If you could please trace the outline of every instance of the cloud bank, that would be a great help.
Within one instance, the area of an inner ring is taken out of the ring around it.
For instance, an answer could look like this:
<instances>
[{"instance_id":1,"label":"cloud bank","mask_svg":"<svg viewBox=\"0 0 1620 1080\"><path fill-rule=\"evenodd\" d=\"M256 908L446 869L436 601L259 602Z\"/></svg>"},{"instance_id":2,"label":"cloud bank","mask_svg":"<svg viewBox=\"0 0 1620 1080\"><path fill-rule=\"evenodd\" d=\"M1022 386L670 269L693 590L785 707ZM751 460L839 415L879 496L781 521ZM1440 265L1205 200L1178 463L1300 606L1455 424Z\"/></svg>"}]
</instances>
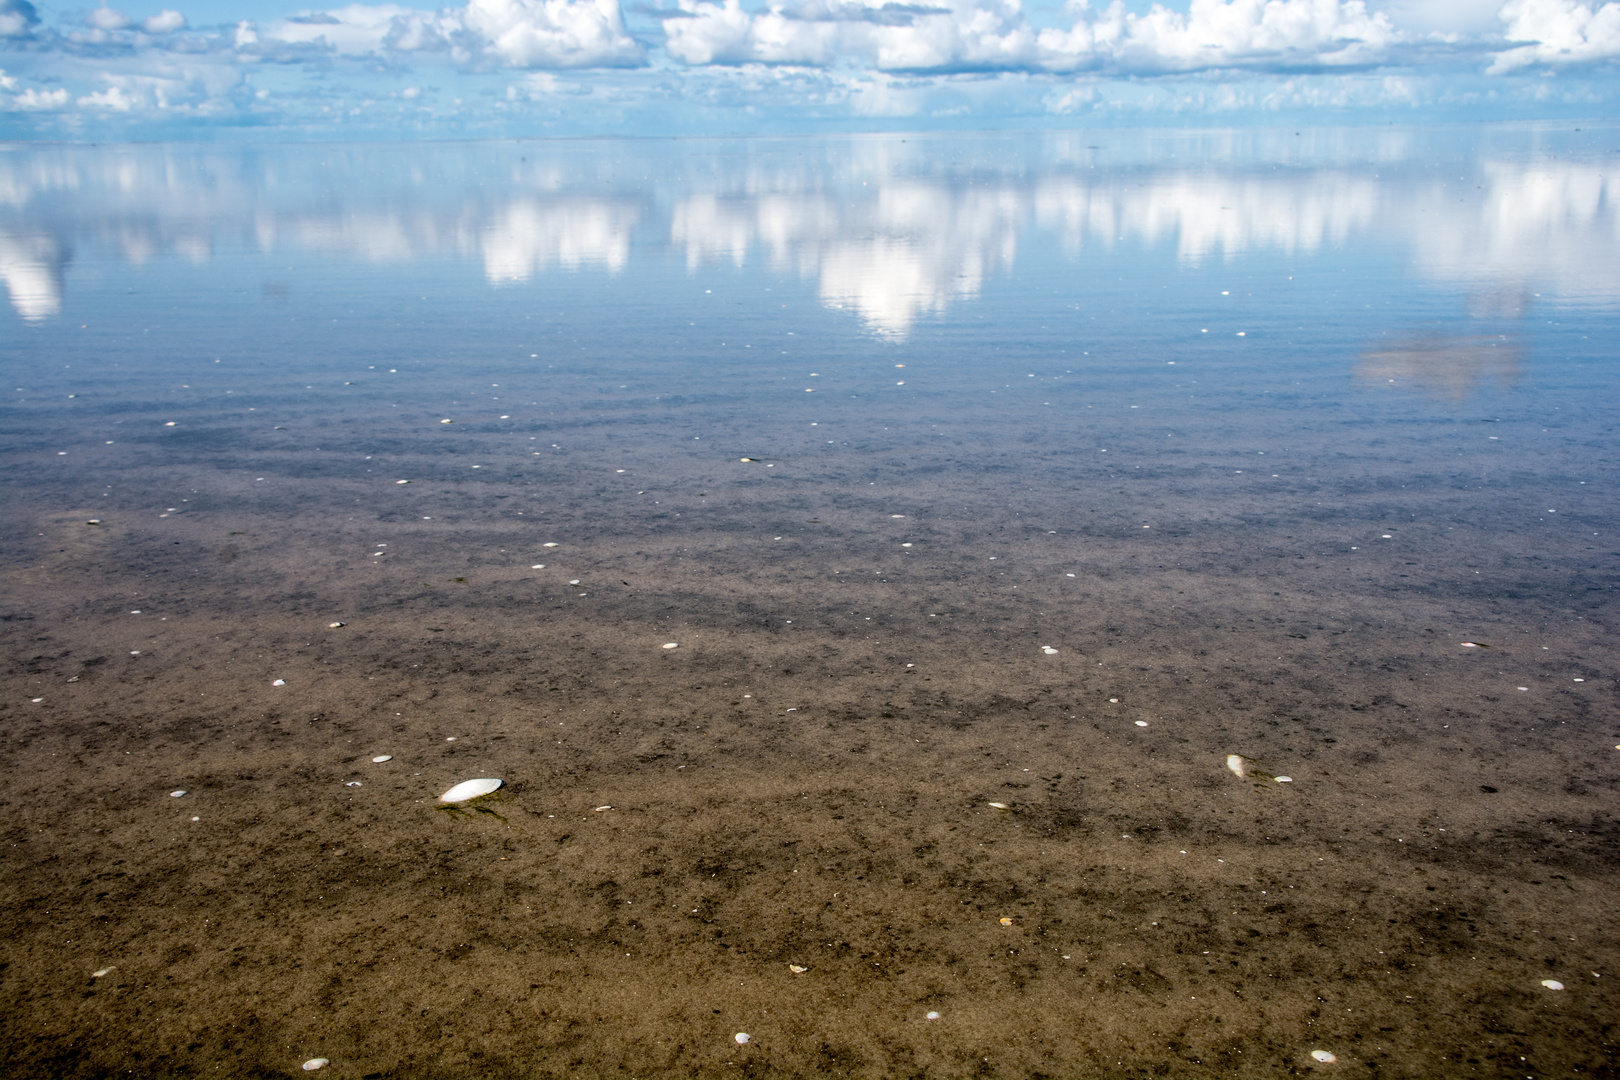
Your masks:
<instances>
[{"instance_id":1,"label":"cloud bank","mask_svg":"<svg viewBox=\"0 0 1620 1080\"><path fill-rule=\"evenodd\" d=\"M604 127L657 132L678 116L699 127L725 117L778 115L813 119L1074 114L1115 110L1149 114L1369 108L1605 112L1620 86L1620 0L1506 0L1490 19L1468 4L1437 5L1425 0L1260 0L1189 0L1184 10L1155 3L1144 12L1072 0L1052 25L1041 25L1015 0L777 0L749 9L739 0L660 0L665 6L623 8L619 0L473 0L439 9L360 3L222 25L194 25L181 6L139 18L108 5L54 15L31 0L0 0L0 135L67 134L114 121L372 127L507 121L563 133Z\"/></svg>"}]
</instances>

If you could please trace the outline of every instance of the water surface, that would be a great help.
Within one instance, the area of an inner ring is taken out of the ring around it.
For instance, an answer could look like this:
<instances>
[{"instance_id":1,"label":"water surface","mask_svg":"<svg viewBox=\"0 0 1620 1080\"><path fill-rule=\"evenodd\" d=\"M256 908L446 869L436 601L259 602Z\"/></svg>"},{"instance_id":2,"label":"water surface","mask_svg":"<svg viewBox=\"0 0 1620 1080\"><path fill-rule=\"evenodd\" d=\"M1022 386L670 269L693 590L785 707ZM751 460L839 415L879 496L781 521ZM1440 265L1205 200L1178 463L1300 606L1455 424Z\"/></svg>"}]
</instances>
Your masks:
<instances>
[{"instance_id":1,"label":"water surface","mask_svg":"<svg viewBox=\"0 0 1620 1080\"><path fill-rule=\"evenodd\" d=\"M344 1076L638 1075L1260 1075L1374 1066L1387 1075L1570 1075L1612 1068L1616 968L1615 403L1620 240L1614 128L1407 129L317 146L10 146L0 156L5 495L4 910L12 930L0 983L10 1073L282 1074L319 1055ZM434 812L440 791L482 775L507 786L463 811Z\"/></svg>"}]
</instances>

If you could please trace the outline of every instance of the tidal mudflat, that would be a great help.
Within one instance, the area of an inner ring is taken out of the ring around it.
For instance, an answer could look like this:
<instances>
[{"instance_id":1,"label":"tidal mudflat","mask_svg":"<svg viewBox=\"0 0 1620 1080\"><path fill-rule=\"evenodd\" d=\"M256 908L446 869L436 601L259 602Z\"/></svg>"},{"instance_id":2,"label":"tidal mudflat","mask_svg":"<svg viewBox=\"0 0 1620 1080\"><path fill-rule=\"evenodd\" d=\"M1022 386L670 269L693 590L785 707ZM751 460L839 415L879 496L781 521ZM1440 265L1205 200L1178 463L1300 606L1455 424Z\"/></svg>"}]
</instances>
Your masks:
<instances>
[{"instance_id":1,"label":"tidal mudflat","mask_svg":"<svg viewBox=\"0 0 1620 1080\"><path fill-rule=\"evenodd\" d=\"M1616 700L1616 220L1611 129L1212 135L1157 133L389 147L24 149L8 156L5 370L0 846L0 1071L13 1076L192 1075L469 1076L756 1076L1615 1075L1620 968L1620 714ZM445 802L454 785L484 777L498 790Z\"/></svg>"}]
</instances>

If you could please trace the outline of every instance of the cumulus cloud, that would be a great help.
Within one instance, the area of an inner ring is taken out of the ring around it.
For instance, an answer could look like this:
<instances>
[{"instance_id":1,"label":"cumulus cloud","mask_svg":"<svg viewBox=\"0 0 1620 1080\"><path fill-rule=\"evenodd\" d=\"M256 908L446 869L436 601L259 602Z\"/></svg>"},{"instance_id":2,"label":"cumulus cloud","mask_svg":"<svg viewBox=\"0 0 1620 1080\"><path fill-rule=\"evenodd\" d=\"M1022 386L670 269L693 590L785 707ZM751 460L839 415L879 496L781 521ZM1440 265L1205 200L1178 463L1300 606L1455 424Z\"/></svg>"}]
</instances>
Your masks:
<instances>
[{"instance_id":1,"label":"cumulus cloud","mask_svg":"<svg viewBox=\"0 0 1620 1080\"><path fill-rule=\"evenodd\" d=\"M462 17L468 28L478 33L488 42L488 50L513 67L564 68L638 65L642 60L642 48L626 33L618 0L470 0Z\"/></svg>"},{"instance_id":2,"label":"cumulus cloud","mask_svg":"<svg viewBox=\"0 0 1620 1080\"><path fill-rule=\"evenodd\" d=\"M738 0L680 0L680 8L663 16L669 55L687 64L757 63L823 66L857 64L883 70L935 71L1005 69L1068 72L1087 70L1154 73L1241 67L1268 68L1332 67L1376 62L1401 37L1385 15L1368 13L1362 0L1194 0L1186 14L1155 4L1145 15L1127 13L1119 0L1097 14L1082 0L1073 5L1077 19L1068 29L1033 30L1025 20L1017 0L948 0L938 5L810 0L797 8L779 3L757 14L743 10Z\"/></svg>"},{"instance_id":3,"label":"cumulus cloud","mask_svg":"<svg viewBox=\"0 0 1620 1080\"><path fill-rule=\"evenodd\" d=\"M0 38L22 38L30 35L39 22L37 11L28 0L0 0Z\"/></svg>"},{"instance_id":4,"label":"cumulus cloud","mask_svg":"<svg viewBox=\"0 0 1620 1080\"><path fill-rule=\"evenodd\" d=\"M246 54L274 60L296 60L315 52L346 56L443 51L462 63L483 57L503 66L549 69L634 66L643 62L643 50L625 31L618 0L469 0L466 6L432 12L391 4L356 4L299 15L260 25L243 23L235 34L236 47Z\"/></svg>"},{"instance_id":5,"label":"cumulus cloud","mask_svg":"<svg viewBox=\"0 0 1620 1080\"><path fill-rule=\"evenodd\" d=\"M1572 0L1509 0L1500 13L1506 24L1505 34L1510 41L1527 43L1498 54L1489 70L1493 73L1506 72L1534 64L1560 65L1586 63L1620 58L1620 2L1607 2L1598 7Z\"/></svg>"},{"instance_id":6,"label":"cumulus cloud","mask_svg":"<svg viewBox=\"0 0 1620 1080\"><path fill-rule=\"evenodd\" d=\"M682 0L679 12L664 19L668 54L685 63L758 63L827 66L843 63L889 70L955 70L1026 67L1033 53L1036 35L1023 19L1017 0L954 0L934 5L811 0L799 7L774 6L757 14L743 11L738 0Z\"/></svg>"},{"instance_id":7,"label":"cumulus cloud","mask_svg":"<svg viewBox=\"0 0 1620 1080\"><path fill-rule=\"evenodd\" d=\"M173 33L186 28L187 21L184 15L178 11L170 9L164 9L156 15L149 17L143 22L142 27L147 34L156 35Z\"/></svg>"}]
</instances>

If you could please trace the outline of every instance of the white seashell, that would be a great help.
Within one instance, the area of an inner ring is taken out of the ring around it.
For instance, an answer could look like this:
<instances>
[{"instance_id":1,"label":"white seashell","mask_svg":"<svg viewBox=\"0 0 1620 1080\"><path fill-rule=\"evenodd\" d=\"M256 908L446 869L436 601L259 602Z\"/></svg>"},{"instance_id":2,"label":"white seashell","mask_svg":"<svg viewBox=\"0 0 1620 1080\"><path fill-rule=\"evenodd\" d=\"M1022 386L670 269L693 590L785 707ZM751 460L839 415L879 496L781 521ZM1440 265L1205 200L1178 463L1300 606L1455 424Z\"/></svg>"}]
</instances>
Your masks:
<instances>
[{"instance_id":1,"label":"white seashell","mask_svg":"<svg viewBox=\"0 0 1620 1080\"><path fill-rule=\"evenodd\" d=\"M799 965L791 964L787 965L791 973L798 974L805 973L808 969Z\"/></svg>"},{"instance_id":2,"label":"white seashell","mask_svg":"<svg viewBox=\"0 0 1620 1080\"><path fill-rule=\"evenodd\" d=\"M495 778L479 778L465 781L454 786L439 797L442 803L464 803L492 793L502 786L503 781Z\"/></svg>"},{"instance_id":3,"label":"white seashell","mask_svg":"<svg viewBox=\"0 0 1620 1080\"><path fill-rule=\"evenodd\" d=\"M1315 1060L1322 1063L1333 1063L1337 1060L1335 1055L1330 1052L1323 1050L1312 1050L1311 1057Z\"/></svg>"},{"instance_id":4,"label":"white seashell","mask_svg":"<svg viewBox=\"0 0 1620 1080\"><path fill-rule=\"evenodd\" d=\"M1564 984L1557 980L1550 979L1540 981L1542 986L1550 990L1564 990Z\"/></svg>"},{"instance_id":5,"label":"white seashell","mask_svg":"<svg viewBox=\"0 0 1620 1080\"><path fill-rule=\"evenodd\" d=\"M1145 727L1149 726L1147 721L1139 720L1135 722L1135 726L1141 727Z\"/></svg>"},{"instance_id":6,"label":"white seashell","mask_svg":"<svg viewBox=\"0 0 1620 1080\"><path fill-rule=\"evenodd\" d=\"M610 810L614 807L610 805L604 805L593 808L593 812L602 812Z\"/></svg>"},{"instance_id":7,"label":"white seashell","mask_svg":"<svg viewBox=\"0 0 1620 1080\"><path fill-rule=\"evenodd\" d=\"M1239 777L1245 777L1247 774L1247 764L1245 760L1241 755L1233 754L1229 754L1226 759L1226 765L1229 770Z\"/></svg>"},{"instance_id":8,"label":"white seashell","mask_svg":"<svg viewBox=\"0 0 1620 1080\"><path fill-rule=\"evenodd\" d=\"M570 585L576 586L582 583L580 579L571 579L569 582Z\"/></svg>"},{"instance_id":9,"label":"white seashell","mask_svg":"<svg viewBox=\"0 0 1620 1080\"><path fill-rule=\"evenodd\" d=\"M555 542L547 542L542 545L543 547L550 548L554 548L559 545Z\"/></svg>"},{"instance_id":10,"label":"white seashell","mask_svg":"<svg viewBox=\"0 0 1620 1080\"><path fill-rule=\"evenodd\" d=\"M1000 802L989 802L987 805L993 808L1005 810L1009 809L1008 805Z\"/></svg>"},{"instance_id":11,"label":"white seashell","mask_svg":"<svg viewBox=\"0 0 1620 1080\"><path fill-rule=\"evenodd\" d=\"M345 624L340 621L335 621L330 623L329 624L329 628L342 628Z\"/></svg>"},{"instance_id":12,"label":"white seashell","mask_svg":"<svg viewBox=\"0 0 1620 1080\"><path fill-rule=\"evenodd\" d=\"M373 763L383 763L392 760L392 755L380 755L374 757L371 759Z\"/></svg>"},{"instance_id":13,"label":"white seashell","mask_svg":"<svg viewBox=\"0 0 1620 1080\"><path fill-rule=\"evenodd\" d=\"M740 1032L734 1036L735 1041L740 1045L746 1044L750 1041L751 1037L748 1033Z\"/></svg>"},{"instance_id":14,"label":"white seashell","mask_svg":"<svg viewBox=\"0 0 1620 1080\"><path fill-rule=\"evenodd\" d=\"M346 782L345 786L349 786L356 787L363 786L363 783L359 781L349 781L351 782Z\"/></svg>"},{"instance_id":15,"label":"white seashell","mask_svg":"<svg viewBox=\"0 0 1620 1080\"><path fill-rule=\"evenodd\" d=\"M926 1019L931 1021L941 1019L941 1014L936 1011L931 1011L926 1014Z\"/></svg>"},{"instance_id":16,"label":"white seashell","mask_svg":"<svg viewBox=\"0 0 1620 1080\"><path fill-rule=\"evenodd\" d=\"M115 968L112 966L108 966L92 973L92 978L100 978L112 972Z\"/></svg>"},{"instance_id":17,"label":"white seashell","mask_svg":"<svg viewBox=\"0 0 1620 1080\"><path fill-rule=\"evenodd\" d=\"M187 790L179 789L170 792L170 796L176 798L182 797L188 794Z\"/></svg>"},{"instance_id":18,"label":"white seashell","mask_svg":"<svg viewBox=\"0 0 1620 1080\"><path fill-rule=\"evenodd\" d=\"M403 485L408 484L412 481L406 479L396 481L396 484Z\"/></svg>"},{"instance_id":19,"label":"white seashell","mask_svg":"<svg viewBox=\"0 0 1620 1080\"><path fill-rule=\"evenodd\" d=\"M1049 646L1043 645L1041 647L1044 654L1049 655L1054 655L1058 654L1058 650Z\"/></svg>"},{"instance_id":20,"label":"white seashell","mask_svg":"<svg viewBox=\"0 0 1620 1080\"><path fill-rule=\"evenodd\" d=\"M1283 783L1293 783L1293 777L1282 775L1274 778L1276 782Z\"/></svg>"},{"instance_id":21,"label":"white seashell","mask_svg":"<svg viewBox=\"0 0 1620 1080\"><path fill-rule=\"evenodd\" d=\"M544 569L547 564L533 564L530 569Z\"/></svg>"},{"instance_id":22,"label":"white seashell","mask_svg":"<svg viewBox=\"0 0 1620 1080\"><path fill-rule=\"evenodd\" d=\"M679 642L668 642L663 645L662 648L667 650L670 649L674 649L678 647Z\"/></svg>"},{"instance_id":23,"label":"white seashell","mask_svg":"<svg viewBox=\"0 0 1620 1080\"><path fill-rule=\"evenodd\" d=\"M303 1062L302 1069L305 1071L315 1071L320 1069L329 1064L329 1059L323 1058L313 1058Z\"/></svg>"},{"instance_id":24,"label":"white seashell","mask_svg":"<svg viewBox=\"0 0 1620 1080\"><path fill-rule=\"evenodd\" d=\"M278 687L286 685L285 680L283 679L277 679L272 682L272 686Z\"/></svg>"}]
</instances>

